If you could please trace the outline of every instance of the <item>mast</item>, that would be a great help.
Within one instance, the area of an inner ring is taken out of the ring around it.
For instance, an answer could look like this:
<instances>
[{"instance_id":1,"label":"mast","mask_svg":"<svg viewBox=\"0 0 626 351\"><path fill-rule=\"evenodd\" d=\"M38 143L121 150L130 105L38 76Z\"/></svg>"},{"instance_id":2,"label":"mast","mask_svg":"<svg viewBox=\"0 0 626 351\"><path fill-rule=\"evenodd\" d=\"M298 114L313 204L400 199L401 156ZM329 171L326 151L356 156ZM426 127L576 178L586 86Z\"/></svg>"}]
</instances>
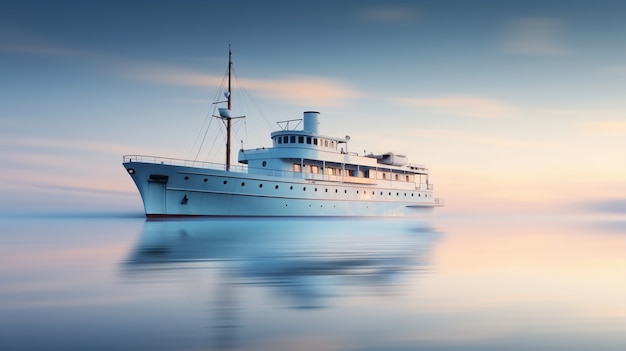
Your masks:
<instances>
[{"instance_id":1,"label":"mast","mask_svg":"<svg viewBox=\"0 0 626 351\"><path fill-rule=\"evenodd\" d=\"M226 157L226 171L230 171L231 144L231 131L232 121L230 117L231 105L231 76L232 58L231 60L232 54L231 49L229 44L229 51L228 74L228 85L227 100L228 118L226 119L227 129Z\"/></svg>"},{"instance_id":2,"label":"mast","mask_svg":"<svg viewBox=\"0 0 626 351\"><path fill-rule=\"evenodd\" d=\"M235 119L244 118L245 116L231 117L232 99L231 95L232 91L231 85L232 69L232 53L229 44L229 51L228 74L228 91L224 94L228 100L215 103L227 103L227 108L219 108L219 116L213 116L221 119L225 122L226 126L227 137L226 146L226 155L225 170L228 171L230 170L231 162L231 140L232 120Z\"/></svg>"}]
</instances>

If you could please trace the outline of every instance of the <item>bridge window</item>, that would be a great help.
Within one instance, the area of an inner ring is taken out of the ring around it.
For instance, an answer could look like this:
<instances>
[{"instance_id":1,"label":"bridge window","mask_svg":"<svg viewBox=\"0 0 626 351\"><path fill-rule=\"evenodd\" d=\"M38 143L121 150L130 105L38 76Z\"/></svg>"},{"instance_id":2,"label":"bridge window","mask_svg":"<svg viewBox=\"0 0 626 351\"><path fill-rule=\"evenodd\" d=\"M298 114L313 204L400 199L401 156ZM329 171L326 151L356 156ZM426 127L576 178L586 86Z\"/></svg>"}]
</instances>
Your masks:
<instances>
[{"instance_id":1,"label":"bridge window","mask_svg":"<svg viewBox=\"0 0 626 351\"><path fill-rule=\"evenodd\" d=\"M296 141L296 140L294 135L293 135L291 136L290 137L290 143L295 143Z\"/></svg>"},{"instance_id":2,"label":"bridge window","mask_svg":"<svg viewBox=\"0 0 626 351\"><path fill-rule=\"evenodd\" d=\"M303 142L304 144L304 137L302 136L298 136L298 143L302 144Z\"/></svg>"},{"instance_id":3,"label":"bridge window","mask_svg":"<svg viewBox=\"0 0 626 351\"><path fill-rule=\"evenodd\" d=\"M312 142L312 138L311 137L307 137L306 139L306 143L309 144L313 143Z\"/></svg>"}]
</instances>

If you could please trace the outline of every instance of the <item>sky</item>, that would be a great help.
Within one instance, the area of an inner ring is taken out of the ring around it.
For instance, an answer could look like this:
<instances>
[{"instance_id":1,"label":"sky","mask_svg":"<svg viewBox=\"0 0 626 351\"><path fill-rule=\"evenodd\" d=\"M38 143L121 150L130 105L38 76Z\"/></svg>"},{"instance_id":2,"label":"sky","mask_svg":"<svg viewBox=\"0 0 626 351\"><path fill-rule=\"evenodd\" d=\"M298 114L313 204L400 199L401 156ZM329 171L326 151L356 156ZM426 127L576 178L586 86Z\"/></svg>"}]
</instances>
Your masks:
<instances>
[{"instance_id":1,"label":"sky","mask_svg":"<svg viewBox=\"0 0 626 351\"><path fill-rule=\"evenodd\" d=\"M27 1L0 2L0 212L106 211L142 212L141 198L121 165L123 154L139 154L223 162L223 136L210 134L198 152L203 128L209 124L219 132L220 126L210 118L227 66L228 48L231 44L237 85L244 89L234 105L246 115L234 138L247 147L270 146L269 132L278 129L277 121L301 118L303 110L321 111L320 131L328 136L351 136L350 151L406 154L411 162L428 166L437 196L445 198L446 208L437 210L461 213L513 211L548 211L590 208L626 212L626 98L626 3L615 1L390 1Z\"/></svg>"}]
</instances>

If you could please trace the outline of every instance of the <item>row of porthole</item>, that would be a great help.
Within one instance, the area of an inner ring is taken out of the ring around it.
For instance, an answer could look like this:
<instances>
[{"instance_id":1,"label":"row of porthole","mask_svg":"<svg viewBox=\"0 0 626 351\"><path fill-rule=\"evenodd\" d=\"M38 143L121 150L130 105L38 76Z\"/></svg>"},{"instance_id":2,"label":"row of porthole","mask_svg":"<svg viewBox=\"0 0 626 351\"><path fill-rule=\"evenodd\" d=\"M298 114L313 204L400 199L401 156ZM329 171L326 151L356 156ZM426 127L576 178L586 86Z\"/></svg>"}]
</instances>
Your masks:
<instances>
[{"instance_id":1,"label":"row of porthole","mask_svg":"<svg viewBox=\"0 0 626 351\"><path fill-rule=\"evenodd\" d=\"M424 194L425 196L423 197L432 197L432 194ZM228 182L229 181L225 180L224 179L223 183L225 186ZM205 177L202 181L206 182L209 180ZM245 186L246 182L242 182L240 186ZM263 187L263 183L259 183L259 188ZM275 189L279 189L279 185L275 185ZM388 192L388 196L392 196L392 192ZM400 196L400 192L396 192L396 196ZM188 180L189 176L185 176L185 180ZM314 191L318 192L318 188L314 188ZM356 194L360 194L359 190L356 190ZM383 192L381 191L379 196L383 196ZM418 193L418 197L421 197L422 193ZM347 193L347 189L344 189L344 193L348 194ZM290 190L293 190L293 186L290 186ZM303 191L306 191L306 187L303 187ZM325 188L325 192L328 192L328 188ZM338 189L335 189L335 193L338 193ZM375 195L375 191L372 191L372 195ZM414 197L414 193L411 193L411 197ZM404 196L407 196L407 193L405 191ZM364 194L367 191L363 191Z\"/></svg>"}]
</instances>

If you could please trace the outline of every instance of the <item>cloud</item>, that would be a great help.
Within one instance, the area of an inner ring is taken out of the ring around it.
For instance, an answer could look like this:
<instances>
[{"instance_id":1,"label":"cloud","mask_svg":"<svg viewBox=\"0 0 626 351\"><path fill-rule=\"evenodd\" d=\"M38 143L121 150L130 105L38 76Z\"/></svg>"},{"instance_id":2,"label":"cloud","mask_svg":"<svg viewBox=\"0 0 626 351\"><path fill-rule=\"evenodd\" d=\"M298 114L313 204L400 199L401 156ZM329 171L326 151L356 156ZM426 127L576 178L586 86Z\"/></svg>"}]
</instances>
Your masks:
<instances>
[{"instance_id":1,"label":"cloud","mask_svg":"<svg viewBox=\"0 0 626 351\"><path fill-rule=\"evenodd\" d=\"M423 108L436 113L448 114L460 116L487 118L505 118L510 116L513 112L514 108L508 104L504 102L486 98L471 96L458 96L433 97L429 98L415 98L399 99L399 102L408 105Z\"/></svg>"},{"instance_id":2,"label":"cloud","mask_svg":"<svg viewBox=\"0 0 626 351\"><path fill-rule=\"evenodd\" d=\"M263 94L269 95L270 97L293 103L302 105L329 106L336 106L341 104L344 100L358 97L362 94L352 88L347 84L337 80L321 77L295 77L278 80L245 80L241 83L248 89L256 90Z\"/></svg>"},{"instance_id":3,"label":"cloud","mask_svg":"<svg viewBox=\"0 0 626 351\"><path fill-rule=\"evenodd\" d=\"M626 75L626 66L609 66L611 67L607 67L603 70L609 73L622 76L622 75Z\"/></svg>"},{"instance_id":4,"label":"cloud","mask_svg":"<svg viewBox=\"0 0 626 351\"><path fill-rule=\"evenodd\" d=\"M503 47L505 51L512 54L532 56L558 56L570 54L572 52L564 45L563 31L564 27L562 22L556 19L544 18L526 18L514 20L510 23Z\"/></svg>"},{"instance_id":5,"label":"cloud","mask_svg":"<svg viewBox=\"0 0 626 351\"><path fill-rule=\"evenodd\" d=\"M460 142L465 143L501 146L528 149L537 149L544 150L555 147L554 145L549 143L516 139L505 137L500 137L479 133L474 133L463 131L432 129L419 129L415 130L405 130L404 133L412 137L419 135L420 136L448 141L456 144Z\"/></svg>"},{"instance_id":6,"label":"cloud","mask_svg":"<svg viewBox=\"0 0 626 351\"><path fill-rule=\"evenodd\" d=\"M85 53L78 50L69 49L56 45L51 45L42 37L24 29L14 27L0 26L0 52L15 54L22 54L51 57L64 57L84 55Z\"/></svg>"},{"instance_id":7,"label":"cloud","mask_svg":"<svg viewBox=\"0 0 626 351\"><path fill-rule=\"evenodd\" d=\"M39 44L37 40L29 39L22 43L0 41L0 51L47 57L61 57L78 59L87 64L97 66L99 70L105 69L125 79L133 79L137 81L185 86L217 88L224 85L225 80L223 76L208 75L201 72L175 66L146 61L123 59L113 55L68 49L61 46L52 46ZM341 104L347 99L358 97L363 95L345 83L332 78L300 76L266 80L254 79L241 79L234 81L244 89L257 91L261 95L298 105L316 106L336 106Z\"/></svg>"},{"instance_id":8,"label":"cloud","mask_svg":"<svg viewBox=\"0 0 626 351\"><path fill-rule=\"evenodd\" d=\"M268 80L252 79L237 79L237 84L248 90L252 90L272 98L299 105L334 106L341 104L344 100L361 96L362 94L341 81L329 78L300 76L281 79ZM136 79L163 84L170 84L188 86L196 86L216 88L224 84L224 77L208 75L190 70L175 67L142 65L143 67L125 68L126 73Z\"/></svg>"},{"instance_id":9,"label":"cloud","mask_svg":"<svg viewBox=\"0 0 626 351\"><path fill-rule=\"evenodd\" d=\"M358 12L358 17L361 19L371 23L380 24L400 24L413 22L419 19L420 12L415 9L407 6L379 6L375 7L370 7L362 9Z\"/></svg>"},{"instance_id":10,"label":"cloud","mask_svg":"<svg viewBox=\"0 0 626 351\"><path fill-rule=\"evenodd\" d=\"M586 132L592 132L597 134L610 135L619 135L623 136L626 135L626 120L596 120L592 121L585 121L580 124L580 129Z\"/></svg>"},{"instance_id":11,"label":"cloud","mask_svg":"<svg viewBox=\"0 0 626 351\"><path fill-rule=\"evenodd\" d=\"M85 54L79 51L73 50L57 47L41 45L23 44L0 44L0 51L11 53L24 54L36 55L41 56L65 56L63 57L74 56L82 55Z\"/></svg>"},{"instance_id":12,"label":"cloud","mask_svg":"<svg viewBox=\"0 0 626 351\"><path fill-rule=\"evenodd\" d=\"M121 155L129 150L131 146L88 140L74 140L47 138L23 137L8 137L0 140L0 145L6 151L10 146L21 150L28 149L33 149L45 151L49 151L53 150L58 151L60 150L65 151L97 152L110 154Z\"/></svg>"}]
</instances>

